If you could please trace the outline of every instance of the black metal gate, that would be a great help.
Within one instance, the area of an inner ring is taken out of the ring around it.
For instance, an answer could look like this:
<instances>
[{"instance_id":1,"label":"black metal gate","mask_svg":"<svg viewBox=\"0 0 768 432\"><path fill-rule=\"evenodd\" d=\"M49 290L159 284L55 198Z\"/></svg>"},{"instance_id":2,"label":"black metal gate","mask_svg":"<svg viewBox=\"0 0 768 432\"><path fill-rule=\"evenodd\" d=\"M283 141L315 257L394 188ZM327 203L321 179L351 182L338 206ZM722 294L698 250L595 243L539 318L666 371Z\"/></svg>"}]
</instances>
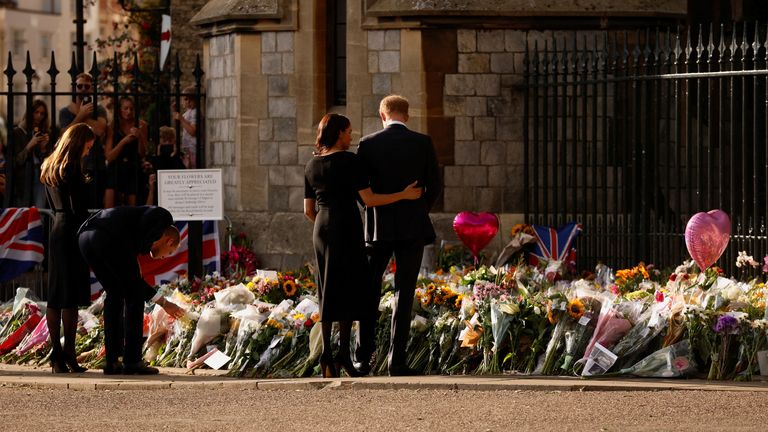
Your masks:
<instances>
[{"instance_id":1,"label":"black metal gate","mask_svg":"<svg viewBox=\"0 0 768 432\"><path fill-rule=\"evenodd\" d=\"M139 113L148 124L148 136L151 147L159 144L160 126L175 126L177 152L181 141L181 124L171 118L171 102L175 103L181 113L181 99L184 95L197 101L196 119L196 168L205 167L205 136L202 109L205 105L205 95L202 84L204 74L198 56L194 70L182 72L177 54L174 62L167 62L172 65L162 72L157 65L149 72L143 71L136 56L126 64L116 56L99 61L94 52L88 72L93 78L89 96L101 106L111 102L112 108L116 111L121 97L128 96L133 100L138 123ZM28 193L40 179L28 173L34 169L31 165L40 163L31 159L17 160L16 156L32 137L34 131L28 127L22 139L14 131L15 124L26 118L26 124L32 124L33 101L42 99L47 106L50 122L49 148L53 146L60 134L57 99L63 95L67 101L76 96L76 77L84 69L78 67L73 53L65 81L59 79L62 72L58 69L54 52L50 57L50 63L45 70L33 67L27 52L25 67L20 71L16 71L10 51L4 72L6 79L6 89L0 88L0 98L5 98L6 115L4 128L5 146L1 155L5 158L5 194L0 194L0 207L31 207L34 203ZM31 287L40 297L45 298L47 287L45 262L16 280L0 282L0 299L11 298L17 285ZM93 163L101 168L92 173L96 184L106 168L104 153L92 149L91 154L100 154L101 159L96 158ZM104 188L93 187L89 203L92 209L101 208ZM190 248L190 259L201 262L199 247L192 242ZM43 210L43 221L46 232L51 215ZM199 224L191 223L190 228L190 238L194 237L193 230L200 231ZM20 73L24 78L24 84L14 83L14 78ZM193 82L192 90L187 86L186 93L182 87L182 82ZM117 122L111 120L108 126L116 132ZM93 149L104 144L97 142ZM43 241L47 244L47 232ZM118 117L115 111L111 117Z\"/></svg>"},{"instance_id":2,"label":"black metal gate","mask_svg":"<svg viewBox=\"0 0 768 432\"><path fill-rule=\"evenodd\" d=\"M89 95L101 107L105 102L110 103L113 111L118 111L120 97L130 97L134 103L137 125L140 118L147 121L149 128L149 140L155 147L159 141L159 128L164 125L176 127L177 151L181 140L181 124L170 117L172 102L181 112L181 97L186 96L197 100L196 124L202 126L196 128L197 168L205 167L205 147L202 118L202 107L205 96L202 86L203 73L198 55L194 70L183 74L177 54L173 66L161 71L156 63L153 71L143 71L136 54L130 64L125 64L116 56L99 61L94 51L89 72L94 80ZM48 70L33 69L28 52L24 69L20 71L25 80L22 88L14 84L14 77L20 73L14 67L10 51L5 69L7 89L0 91L0 97L6 97L6 119L5 124L7 141L5 145L6 173L6 192L4 202L0 202L0 207L26 207L32 205L28 197L13 193L17 182L31 182L22 189L32 188L39 180L33 176L18 178L19 169L14 158L32 137L33 130L25 130L26 138L20 143L13 132L14 124L24 119L31 125L33 101L41 98L47 105L50 122L50 146L55 143L60 133L58 114L57 97L74 98L77 94L75 79L84 68L79 68L73 52L66 82L62 83L57 81L61 72L57 67L55 53L51 53ZM97 167L92 174L96 184L100 183L101 172L106 166L101 142L97 142L92 153ZM94 187L90 203L92 208L101 208L103 185L101 189ZM194 90L184 93L182 89L182 80L194 82ZM35 90L35 81L43 81L45 91ZM116 134L118 122L110 120L109 126ZM16 106L21 100L25 111L19 112ZM119 113L113 112L111 117L116 119ZM97 117L97 109L92 116ZM27 160L27 165L34 162Z\"/></svg>"},{"instance_id":3,"label":"black metal gate","mask_svg":"<svg viewBox=\"0 0 768 432\"><path fill-rule=\"evenodd\" d=\"M685 225L692 214L717 208L729 213L732 223L732 241L718 264L732 272L738 251L745 250L759 260L768 252L768 237L766 232L768 165L765 158L768 153L768 66L768 32L764 24L732 23L706 27L605 33L592 39L577 35L530 46L525 59L526 90L524 103L525 213L527 222L555 226L571 221L579 221L584 228L578 242L579 268L590 269L599 261L614 267L631 266L639 261L664 266L674 266L688 258L684 240Z\"/></svg>"}]
</instances>

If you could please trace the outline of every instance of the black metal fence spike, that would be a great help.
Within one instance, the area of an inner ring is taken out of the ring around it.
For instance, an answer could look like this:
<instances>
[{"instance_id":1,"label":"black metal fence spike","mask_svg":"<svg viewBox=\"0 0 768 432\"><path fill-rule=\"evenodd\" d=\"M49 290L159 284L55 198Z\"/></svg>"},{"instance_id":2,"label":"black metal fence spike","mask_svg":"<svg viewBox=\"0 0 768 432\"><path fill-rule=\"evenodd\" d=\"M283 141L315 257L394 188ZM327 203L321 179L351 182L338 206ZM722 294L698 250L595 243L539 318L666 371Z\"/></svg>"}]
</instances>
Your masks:
<instances>
[{"instance_id":1,"label":"black metal fence spike","mask_svg":"<svg viewBox=\"0 0 768 432\"><path fill-rule=\"evenodd\" d=\"M94 50L92 53L91 67L89 72L92 76L94 80L94 82L98 82L100 79L100 70L97 59L96 53Z\"/></svg>"},{"instance_id":2,"label":"black metal fence spike","mask_svg":"<svg viewBox=\"0 0 768 432\"><path fill-rule=\"evenodd\" d=\"M55 85L56 80L57 76L60 72L56 65L55 54L52 50L51 55L51 60L49 68L47 71L48 76L49 75L52 85Z\"/></svg>"},{"instance_id":3,"label":"black metal fence spike","mask_svg":"<svg viewBox=\"0 0 768 432\"><path fill-rule=\"evenodd\" d=\"M746 63L748 58L748 51L750 46L747 40L748 35L747 34L747 27L746 23L742 25L742 34L740 47L741 51L742 59L741 57L743 67L746 67Z\"/></svg>"},{"instance_id":4,"label":"black metal fence spike","mask_svg":"<svg viewBox=\"0 0 768 432\"><path fill-rule=\"evenodd\" d=\"M70 75L73 91L75 87L75 80L77 76L79 73L79 69L77 63L77 59L74 50L71 54L71 60L70 67L67 72Z\"/></svg>"},{"instance_id":5,"label":"black metal fence spike","mask_svg":"<svg viewBox=\"0 0 768 432\"><path fill-rule=\"evenodd\" d=\"M726 34L725 32L724 23L721 23L720 26L719 40L718 49L718 62L722 64L724 60L727 47L725 43Z\"/></svg>"},{"instance_id":6,"label":"black metal fence spike","mask_svg":"<svg viewBox=\"0 0 768 432\"><path fill-rule=\"evenodd\" d=\"M12 59L12 55L9 51L6 67L4 70L4 75L6 75L8 84L12 86L13 77L15 76L16 72L16 71L13 67Z\"/></svg>"},{"instance_id":7,"label":"black metal fence spike","mask_svg":"<svg viewBox=\"0 0 768 432\"><path fill-rule=\"evenodd\" d=\"M36 72L31 63L30 54L28 50L26 53L26 58L25 67L22 71L22 72L25 76L27 78L27 82L31 82Z\"/></svg>"},{"instance_id":8,"label":"black metal fence spike","mask_svg":"<svg viewBox=\"0 0 768 432\"><path fill-rule=\"evenodd\" d=\"M200 88L202 85L202 78L205 73L202 68L199 53L196 57L196 61L195 66L193 73L194 77L195 77L196 87Z\"/></svg>"}]
</instances>

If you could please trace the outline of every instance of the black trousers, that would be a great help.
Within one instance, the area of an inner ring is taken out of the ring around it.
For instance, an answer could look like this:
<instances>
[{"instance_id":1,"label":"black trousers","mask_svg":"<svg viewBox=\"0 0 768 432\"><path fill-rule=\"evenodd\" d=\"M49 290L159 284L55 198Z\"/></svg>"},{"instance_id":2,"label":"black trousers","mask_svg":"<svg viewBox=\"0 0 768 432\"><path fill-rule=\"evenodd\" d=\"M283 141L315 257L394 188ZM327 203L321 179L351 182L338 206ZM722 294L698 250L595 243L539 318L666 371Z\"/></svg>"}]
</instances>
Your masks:
<instances>
[{"instance_id":1,"label":"black trousers","mask_svg":"<svg viewBox=\"0 0 768 432\"><path fill-rule=\"evenodd\" d=\"M382 278L390 259L394 255L396 262L396 269L394 282L395 298L391 323L391 340L389 350L389 368L401 368L407 366L406 349L410 331L411 315L416 283L421 264L423 252L423 241L415 241L377 242L367 247L371 273L371 289L380 293ZM378 301L378 297L375 303L368 306L373 308L370 320L360 321L359 344L356 354L358 361L369 360L375 349L376 328Z\"/></svg>"},{"instance_id":2,"label":"black trousers","mask_svg":"<svg viewBox=\"0 0 768 432\"><path fill-rule=\"evenodd\" d=\"M136 280L136 275L140 273L137 257L122 251L121 245L114 244L107 233L97 228L80 233L79 245L84 258L89 265L106 292L104 308L104 326L106 361L113 363L122 355L125 364L138 363L142 359L144 298L141 288L128 286L127 281Z\"/></svg>"}]
</instances>

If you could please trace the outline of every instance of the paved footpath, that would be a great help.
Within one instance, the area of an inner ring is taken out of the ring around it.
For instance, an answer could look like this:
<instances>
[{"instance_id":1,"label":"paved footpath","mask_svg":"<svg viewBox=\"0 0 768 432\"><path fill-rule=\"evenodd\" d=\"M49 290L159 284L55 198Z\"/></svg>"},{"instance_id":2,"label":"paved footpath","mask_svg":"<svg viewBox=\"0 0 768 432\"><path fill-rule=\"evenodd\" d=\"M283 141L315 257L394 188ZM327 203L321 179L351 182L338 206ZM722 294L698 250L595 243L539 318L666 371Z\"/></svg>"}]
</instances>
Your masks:
<instances>
[{"instance_id":1,"label":"paved footpath","mask_svg":"<svg viewBox=\"0 0 768 432\"><path fill-rule=\"evenodd\" d=\"M491 391L497 390L516 391L655 391L669 390L692 391L768 392L768 380L757 376L753 382L736 382L730 381L716 382L697 379L687 379L601 378L585 379L577 377L550 377L515 375L485 376L474 375L393 377L384 376L326 379L321 378L271 379L250 379L225 377L226 371L199 369L190 374L186 369L172 368L161 368L161 374L152 376L104 376L99 369L79 374L51 374L50 369L35 367L0 364L0 387L23 387L43 389L102 390L149 390L194 388L201 389L225 388L263 390L307 390L332 388L350 390L458 390Z\"/></svg>"},{"instance_id":2,"label":"paved footpath","mask_svg":"<svg viewBox=\"0 0 768 432\"><path fill-rule=\"evenodd\" d=\"M651 430L720 431L724 430L763 431L768 423L768 383L709 382L698 380L669 380L549 378L513 376L457 376L377 377L330 379L235 379L223 377L221 372L203 370L189 376L184 369L163 369L161 375L149 377L105 376L96 370L77 375L53 375L47 369L2 365L0 369L0 430L25 432L58 431L233 431L297 432L302 431L424 431L644 431Z\"/></svg>"}]
</instances>

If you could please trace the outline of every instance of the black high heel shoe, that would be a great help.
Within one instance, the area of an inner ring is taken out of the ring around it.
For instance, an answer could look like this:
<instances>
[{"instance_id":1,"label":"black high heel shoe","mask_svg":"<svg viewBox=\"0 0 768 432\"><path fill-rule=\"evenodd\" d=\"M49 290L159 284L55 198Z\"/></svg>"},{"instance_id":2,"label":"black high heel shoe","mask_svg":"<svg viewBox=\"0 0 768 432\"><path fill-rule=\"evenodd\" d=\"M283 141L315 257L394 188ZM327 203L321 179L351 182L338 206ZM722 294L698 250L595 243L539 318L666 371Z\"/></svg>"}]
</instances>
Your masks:
<instances>
[{"instance_id":1,"label":"black high heel shoe","mask_svg":"<svg viewBox=\"0 0 768 432\"><path fill-rule=\"evenodd\" d=\"M52 374L68 373L71 371L64 360L61 355L63 353L56 351L52 351L50 358L50 363L52 370Z\"/></svg>"},{"instance_id":2,"label":"black high heel shoe","mask_svg":"<svg viewBox=\"0 0 768 432\"><path fill-rule=\"evenodd\" d=\"M337 371L334 366L334 362L330 353L324 353L320 356L320 364L322 376L324 378L336 378L339 376Z\"/></svg>"},{"instance_id":3,"label":"black high heel shoe","mask_svg":"<svg viewBox=\"0 0 768 432\"><path fill-rule=\"evenodd\" d=\"M341 370L344 370L349 377L360 377L364 375L361 372L355 368L349 354L343 355L342 352L339 352L334 359L335 366L338 373L340 374Z\"/></svg>"},{"instance_id":4,"label":"black high heel shoe","mask_svg":"<svg viewBox=\"0 0 768 432\"><path fill-rule=\"evenodd\" d=\"M88 370L88 369L79 365L74 354L68 353L64 353L63 359L66 365L71 373L82 373Z\"/></svg>"}]
</instances>

